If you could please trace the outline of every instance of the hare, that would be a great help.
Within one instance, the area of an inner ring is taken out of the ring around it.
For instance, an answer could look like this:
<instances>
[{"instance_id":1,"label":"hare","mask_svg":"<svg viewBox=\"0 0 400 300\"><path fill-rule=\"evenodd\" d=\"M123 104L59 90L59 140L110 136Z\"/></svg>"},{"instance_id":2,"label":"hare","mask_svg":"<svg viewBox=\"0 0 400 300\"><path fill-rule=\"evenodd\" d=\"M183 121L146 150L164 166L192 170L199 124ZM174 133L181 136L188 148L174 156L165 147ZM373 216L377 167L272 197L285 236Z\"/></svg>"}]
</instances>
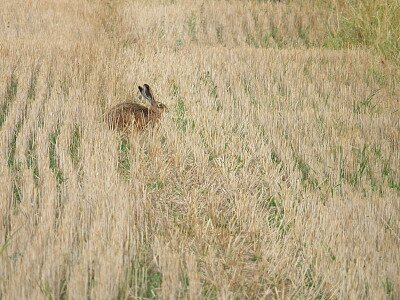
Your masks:
<instances>
[{"instance_id":1,"label":"hare","mask_svg":"<svg viewBox=\"0 0 400 300\"><path fill-rule=\"evenodd\" d=\"M143 87L139 86L139 90L142 96L150 102L151 106L147 107L136 103L129 102L121 103L117 105L110 109L107 115L107 120L110 128L128 132L133 124L136 130L140 130L144 129L147 125L151 124L155 124L160 118L163 112L167 107L162 103L155 101L148 84L144 84Z\"/></svg>"}]
</instances>

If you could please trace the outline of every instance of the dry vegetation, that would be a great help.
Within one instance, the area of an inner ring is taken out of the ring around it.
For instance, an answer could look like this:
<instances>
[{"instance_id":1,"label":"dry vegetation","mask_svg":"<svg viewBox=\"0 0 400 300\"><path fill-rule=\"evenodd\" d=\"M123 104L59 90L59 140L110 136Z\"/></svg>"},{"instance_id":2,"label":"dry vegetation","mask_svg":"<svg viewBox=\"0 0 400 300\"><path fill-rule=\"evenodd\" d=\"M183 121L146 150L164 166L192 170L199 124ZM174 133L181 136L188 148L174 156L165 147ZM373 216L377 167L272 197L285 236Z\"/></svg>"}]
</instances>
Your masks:
<instances>
[{"instance_id":1,"label":"dry vegetation","mask_svg":"<svg viewBox=\"0 0 400 300\"><path fill-rule=\"evenodd\" d=\"M333 50L316 47L325 36L326 22L334 23L335 15L321 15L315 6L306 2L216 1L97 1L60 0L28 1L17 0L0 2L0 299L40 299L239 298L394 299L400 296L400 124L398 67L367 49ZM158 128L125 137L109 130L103 120L104 113L113 105L130 99L140 101L137 84L151 84L156 97L170 108Z\"/></svg>"}]
</instances>

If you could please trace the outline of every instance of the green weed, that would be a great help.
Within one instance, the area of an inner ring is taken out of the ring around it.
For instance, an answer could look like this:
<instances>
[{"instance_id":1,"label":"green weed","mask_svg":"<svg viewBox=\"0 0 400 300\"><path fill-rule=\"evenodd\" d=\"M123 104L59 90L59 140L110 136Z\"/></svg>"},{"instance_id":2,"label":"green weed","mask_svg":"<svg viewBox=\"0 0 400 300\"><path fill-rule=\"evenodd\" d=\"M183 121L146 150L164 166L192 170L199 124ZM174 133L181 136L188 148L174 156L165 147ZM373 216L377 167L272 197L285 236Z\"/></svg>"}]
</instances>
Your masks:
<instances>
[{"instance_id":1,"label":"green weed","mask_svg":"<svg viewBox=\"0 0 400 300\"><path fill-rule=\"evenodd\" d=\"M369 162L369 155L367 151L367 147L365 144L362 150L358 149L357 152L357 157L358 167L356 171L354 172L350 178L350 182L353 186L357 186L360 182L365 172Z\"/></svg>"},{"instance_id":2,"label":"green weed","mask_svg":"<svg viewBox=\"0 0 400 300\"><path fill-rule=\"evenodd\" d=\"M172 81L171 86L171 91L173 95L177 102L175 109L176 116L175 116L174 120L178 129L179 129L184 133L186 132L189 124L189 121L186 116L187 109L185 104L181 95L180 89L176 83ZM194 127L194 121L191 126Z\"/></svg>"},{"instance_id":3,"label":"green weed","mask_svg":"<svg viewBox=\"0 0 400 300\"><path fill-rule=\"evenodd\" d=\"M75 166L79 161L79 149L81 142L81 130L80 126L76 125L73 133L72 138L70 142L69 149L69 153L71 157L71 159Z\"/></svg>"},{"instance_id":4,"label":"green weed","mask_svg":"<svg viewBox=\"0 0 400 300\"><path fill-rule=\"evenodd\" d=\"M64 176L59 167L59 162L56 153L56 145L57 139L60 133L60 124L57 124L57 126L55 130L49 137L49 159L50 169L52 170L56 177L58 184L62 184L65 180Z\"/></svg>"},{"instance_id":5,"label":"green weed","mask_svg":"<svg viewBox=\"0 0 400 300\"><path fill-rule=\"evenodd\" d=\"M11 241L16 235L20 230L22 227L22 226L19 228L13 233L11 235L4 243L0 248L0 255L2 255L10 245Z\"/></svg>"},{"instance_id":6,"label":"green weed","mask_svg":"<svg viewBox=\"0 0 400 300\"><path fill-rule=\"evenodd\" d=\"M196 17L193 11L190 16L186 19L186 25L189 32L190 37L192 41L196 41L197 39L197 26Z\"/></svg>"},{"instance_id":7,"label":"green weed","mask_svg":"<svg viewBox=\"0 0 400 300\"><path fill-rule=\"evenodd\" d=\"M5 94L5 100L3 104L0 108L0 127L2 126L5 120L8 113L9 108L11 104L14 100L16 96L18 88L18 80L13 76L11 76L10 82L8 86L7 87Z\"/></svg>"},{"instance_id":8,"label":"green weed","mask_svg":"<svg viewBox=\"0 0 400 300\"><path fill-rule=\"evenodd\" d=\"M19 174L21 170L22 162L18 162L15 160L15 156L16 146L17 137L21 128L21 123L18 123L15 129L10 143L8 157L8 166L11 170L13 174L14 178L13 179L13 184L12 188L13 192L13 197L12 201L14 205L15 205L21 202L22 196L22 191L20 187L20 176Z\"/></svg>"},{"instance_id":9,"label":"green weed","mask_svg":"<svg viewBox=\"0 0 400 300\"><path fill-rule=\"evenodd\" d=\"M119 154L118 161L118 169L123 176L128 177L130 173L130 162L129 158L130 144L128 138L125 136L121 136L120 139L118 147Z\"/></svg>"},{"instance_id":10,"label":"green weed","mask_svg":"<svg viewBox=\"0 0 400 300\"><path fill-rule=\"evenodd\" d=\"M25 154L27 167L33 169L33 177L37 188L39 185L39 178L40 180L39 174L39 170L37 160L35 139L35 135L33 133L30 138L28 143L28 147Z\"/></svg>"},{"instance_id":11,"label":"green weed","mask_svg":"<svg viewBox=\"0 0 400 300\"><path fill-rule=\"evenodd\" d=\"M383 57L394 62L398 65L400 64L400 28L397 23L400 18L400 2L396 0L370 1L365 0L357 0L353 1L334 2L339 5L330 5L331 2L324 1L329 11L338 17L335 26L329 28L323 43L327 47L336 49L349 48L356 46L370 48Z\"/></svg>"},{"instance_id":12,"label":"green weed","mask_svg":"<svg viewBox=\"0 0 400 300\"><path fill-rule=\"evenodd\" d=\"M355 102L353 105L353 112L356 113L365 113L368 111L373 111L373 110L376 106L377 105L373 105L373 100L379 90L375 90L364 100L359 102Z\"/></svg>"}]
</instances>

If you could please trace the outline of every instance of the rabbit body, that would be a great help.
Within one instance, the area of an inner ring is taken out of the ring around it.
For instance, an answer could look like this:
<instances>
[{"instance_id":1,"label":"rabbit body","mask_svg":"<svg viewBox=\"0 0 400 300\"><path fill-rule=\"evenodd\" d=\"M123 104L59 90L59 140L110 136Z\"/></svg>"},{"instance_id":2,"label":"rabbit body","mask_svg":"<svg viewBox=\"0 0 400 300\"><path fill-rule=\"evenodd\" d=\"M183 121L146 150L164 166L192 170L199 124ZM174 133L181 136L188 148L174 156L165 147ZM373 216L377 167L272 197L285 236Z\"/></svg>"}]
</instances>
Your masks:
<instances>
[{"instance_id":1,"label":"rabbit body","mask_svg":"<svg viewBox=\"0 0 400 300\"><path fill-rule=\"evenodd\" d=\"M154 124L158 122L163 112L166 108L166 106L159 102L155 101L148 85L146 84L142 87L139 86L139 89L143 97L144 97L150 102L151 106L147 107L136 103L129 102L121 103L115 106L108 112L107 117L107 121L111 129L116 129L122 131L128 131L133 127L137 130L142 130L149 125Z\"/></svg>"}]
</instances>

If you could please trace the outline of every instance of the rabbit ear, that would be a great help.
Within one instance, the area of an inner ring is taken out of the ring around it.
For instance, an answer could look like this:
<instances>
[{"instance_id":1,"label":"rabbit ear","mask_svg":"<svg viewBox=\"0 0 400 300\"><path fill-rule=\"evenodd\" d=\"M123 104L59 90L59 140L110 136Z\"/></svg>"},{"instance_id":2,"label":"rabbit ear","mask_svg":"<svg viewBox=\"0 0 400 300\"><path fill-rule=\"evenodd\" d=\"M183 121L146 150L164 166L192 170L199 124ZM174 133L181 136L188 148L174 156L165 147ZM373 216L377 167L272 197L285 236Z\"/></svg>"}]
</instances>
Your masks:
<instances>
[{"instance_id":1,"label":"rabbit ear","mask_svg":"<svg viewBox=\"0 0 400 300\"><path fill-rule=\"evenodd\" d=\"M150 88L148 84L144 84L143 86L145 93L146 94L148 99L151 99L151 102L154 103L156 102L153 96Z\"/></svg>"},{"instance_id":2,"label":"rabbit ear","mask_svg":"<svg viewBox=\"0 0 400 300\"><path fill-rule=\"evenodd\" d=\"M151 105L155 105L156 103L156 102L153 97L148 84L144 84L142 88L141 86L138 87L142 96L148 100L151 104Z\"/></svg>"},{"instance_id":3,"label":"rabbit ear","mask_svg":"<svg viewBox=\"0 0 400 300\"><path fill-rule=\"evenodd\" d=\"M140 86L138 86L140 92L143 97L146 98L147 97L145 93L144 88Z\"/></svg>"}]
</instances>

